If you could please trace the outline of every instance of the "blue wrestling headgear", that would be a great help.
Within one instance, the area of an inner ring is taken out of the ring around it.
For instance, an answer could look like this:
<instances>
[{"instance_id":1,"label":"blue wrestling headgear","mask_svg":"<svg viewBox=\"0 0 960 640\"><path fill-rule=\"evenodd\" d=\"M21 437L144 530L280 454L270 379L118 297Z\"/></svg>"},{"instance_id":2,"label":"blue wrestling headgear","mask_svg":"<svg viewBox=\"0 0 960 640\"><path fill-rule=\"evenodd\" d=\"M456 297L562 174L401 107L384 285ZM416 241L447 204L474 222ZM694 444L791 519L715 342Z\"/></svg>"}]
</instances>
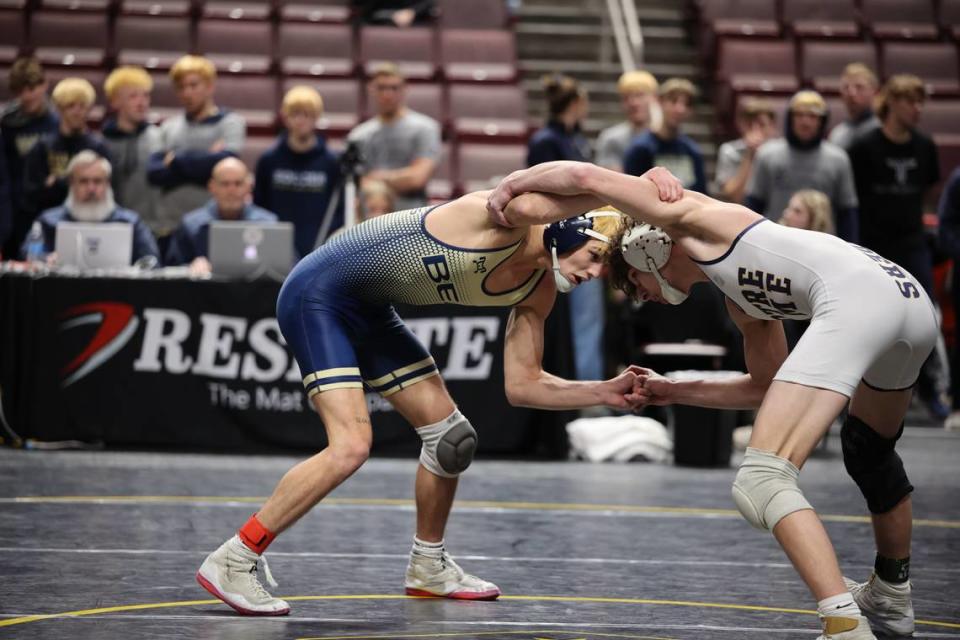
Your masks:
<instances>
[{"instance_id":1,"label":"blue wrestling headgear","mask_svg":"<svg viewBox=\"0 0 960 640\"><path fill-rule=\"evenodd\" d=\"M592 238L600 240L608 244L611 242L610 238L593 229L593 220L598 217L609 216L621 217L621 213L610 211L592 211L582 215L551 223L545 227L543 236L545 248L551 253L553 264L552 268L556 287L562 293L566 293L573 289L574 285L560 271L558 259L558 255L573 251Z\"/></svg>"}]
</instances>

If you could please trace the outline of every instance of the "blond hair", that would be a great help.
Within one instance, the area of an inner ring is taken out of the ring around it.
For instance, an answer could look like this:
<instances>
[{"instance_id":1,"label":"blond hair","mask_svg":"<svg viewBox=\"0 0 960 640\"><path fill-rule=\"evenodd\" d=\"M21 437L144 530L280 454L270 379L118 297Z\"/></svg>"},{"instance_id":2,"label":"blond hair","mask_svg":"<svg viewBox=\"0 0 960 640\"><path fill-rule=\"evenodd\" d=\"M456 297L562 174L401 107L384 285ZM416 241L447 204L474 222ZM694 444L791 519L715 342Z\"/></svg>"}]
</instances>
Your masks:
<instances>
[{"instance_id":1,"label":"blond hair","mask_svg":"<svg viewBox=\"0 0 960 640\"><path fill-rule=\"evenodd\" d=\"M640 223L634 219L624 216L623 224L616 234L611 236L611 250L606 254L607 276L612 287L623 292L632 300L637 298L637 286L628 279L631 267L626 261L620 248L623 237L630 230Z\"/></svg>"},{"instance_id":2,"label":"blond hair","mask_svg":"<svg viewBox=\"0 0 960 640\"><path fill-rule=\"evenodd\" d=\"M880 120L884 120L888 115L890 108L890 103L893 99L911 97L919 101L925 101L927 94L925 85L919 77L911 74L901 74L890 77L875 98L875 111Z\"/></svg>"},{"instance_id":3,"label":"blond hair","mask_svg":"<svg viewBox=\"0 0 960 640\"><path fill-rule=\"evenodd\" d=\"M71 104L79 102L90 108L94 103L96 98L96 93L94 88L90 82L82 78L70 77L64 79L57 83L52 92L52 99L55 105L59 108L63 108Z\"/></svg>"},{"instance_id":4,"label":"blond hair","mask_svg":"<svg viewBox=\"0 0 960 640\"><path fill-rule=\"evenodd\" d=\"M789 107L791 111L802 110L810 111L819 116L825 115L827 111L827 105L825 100L818 92L811 90L801 90L795 94L790 100Z\"/></svg>"},{"instance_id":5,"label":"blond hair","mask_svg":"<svg viewBox=\"0 0 960 640\"><path fill-rule=\"evenodd\" d=\"M405 79L398 65L391 62L381 62L374 66L369 73L370 81L372 81L380 77L395 77L401 80L405 80Z\"/></svg>"},{"instance_id":6,"label":"blond hair","mask_svg":"<svg viewBox=\"0 0 960 640\"><path fill-rule=\"evenodd\" d=\"M305 85L298 85L293 87L285 94L282 102L281 111L284 115L289 116L292 112L297 110L304 111L319 117L323 112L323 103L322 98L315 88Z\"/></svg>"},{"instance_id":7,"label":"blond hair","mask_svg":"<svg viewBox=\"0 0 960 640\"><path fill-rule=\"evenodd\" d=\"M216 71L215 67L211 61L201 56L186 55L178 59L168 74L175 86L179 85L188 74L196 74L208 82L213 82L216 78Z\"/></svg>"},{"instance_id":8,"label":"blond hair","mask_svg":"<svg viewBox=\"0 0 960 640\"><path fill-rule=\"evenodd\" d=\"M638 92L649 93L656 93L658 89L658 82L652 74L643 70L627 71L621 75L617 83L618 92L622 95Z\"/></svg>"},{"instance_id":9,"label":"blond hair","mask_svg":"<svg viewBox=\"0 0 960 640\"><path fill-rule=\"evenodd\" d=\"M812 189L803 189L793 194L810 215L809 230L817 231L835 235L835 230L831 203L828 196L820 191ZM786 224L781 218L780 224Z\"/></svg>"},{"instance_id":10,"label":"blond hair","mask_svg":"<svg viewBox=\"0 0 960 640\"><path fill-rule=\"evenodd\" d=\"M592 229L605 236L610 239L610 243L599 249L599 253L603 256L608 256L619 243L619 239L627 227L630 218L617 209L611 206L605 206L593 211L595 212L614 213L619 214L619 216L597 216L592 219Z\"/></svg>"},{"instance_id":11,"label":"blond hair","mask_svg":"<svg viewBox=\"0 0 960 640\"><path fill-rule=\"evenodd\" d=\"M153 85L153 81L144 68L137 66L123 66L117 68L108 75L103 85L105 93L108 99L112 100L120 88L125 87L130 87L147 91L152 91Z\"/></svg>"},{"instance_id":12,"label":"blond hair","mask_svg":"<svg viewBox=\"0 0 960 640\"><path fill-rule=\"evenodd\" d=\"M738 111L738 117L748 122L752 122L765 115L771 118L771 120L776 120L776 112L771 102L764 98L745 98L739 106Z\"/></svg>"},{"instance_id":13,"label":"blond hair","mask_svg":"<svg viewBox=\"0 0 960 640\"><path fill-rule=\"evenodd\" d=\"M674 77L667 80L659 86L659 96L662 98L673 99L679 95L686 96L691 103L697 97L699 92L693 84L687 79Z\"/></svg>"},{"instance_id":14,"label":"blond hair","mask_svg":"<svg viewBox=\"0 0 960 640\"><path fill-rule=\"evenodd\" d=\"M862 63L856 62L846 65L842 73L841 78L847 78L860 77L866 79L875 89L879 83L876 75L869 67Z\"/></svg>"}]
</instances>

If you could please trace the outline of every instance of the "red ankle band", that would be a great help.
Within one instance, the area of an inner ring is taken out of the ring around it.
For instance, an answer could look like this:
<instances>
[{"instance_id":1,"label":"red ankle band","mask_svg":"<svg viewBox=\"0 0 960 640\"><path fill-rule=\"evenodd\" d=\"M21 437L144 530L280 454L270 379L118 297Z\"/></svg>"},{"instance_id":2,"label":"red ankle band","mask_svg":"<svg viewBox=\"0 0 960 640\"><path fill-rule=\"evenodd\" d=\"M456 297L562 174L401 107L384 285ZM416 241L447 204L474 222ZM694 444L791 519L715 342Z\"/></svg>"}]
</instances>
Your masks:
<instances>
[{"instance_id":1,"label":"red ankle band","mask_svg":"<svg viewBox=\"0 0 960 640\"><path fill-rule=\"evenodd\" d=\"M262 525L255 514L239 529L238 534L243 543L249 548L258 554L262 554L275 538L277 536Z\"/></svg>"}]
</instances>

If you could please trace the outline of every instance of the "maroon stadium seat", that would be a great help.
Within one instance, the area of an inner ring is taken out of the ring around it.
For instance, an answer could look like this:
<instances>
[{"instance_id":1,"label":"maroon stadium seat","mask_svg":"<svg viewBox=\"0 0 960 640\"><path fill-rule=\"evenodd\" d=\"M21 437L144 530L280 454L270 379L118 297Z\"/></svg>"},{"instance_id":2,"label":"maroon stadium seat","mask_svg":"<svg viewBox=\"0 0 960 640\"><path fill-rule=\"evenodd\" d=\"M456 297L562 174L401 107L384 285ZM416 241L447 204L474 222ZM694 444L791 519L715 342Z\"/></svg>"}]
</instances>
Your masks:
<instances>
[{"instance_id":1,"label":"maroon stadium seat","mask_svg":"<svg viewBox=\"0 0 960 640\"><path fill-rule=\"evenodd\" d=\"M765 41L724 39L720 41L718 68L719 79L727 83L736 91L785 92L795 91L798 86L796 74L793 43L789 41Z\"/></svg>"},{"instance_id":2,"label":"maroon stadium seat","mask_svg":"<svg viewBox=\"0 0 960 640\"><path fill-rule=\"evenodd\" d=\"M111 0L40 0L39 4L42 9L69 11L86 11L106 13L110 10Z\"/></svg>"},{"instance_id":3,"label":"maroon stadium seat","mask_svg":"<svg viewBox=\"0 0 960 640\"><path fill-rule=\"evenodd\" d=\"M348 23L351 14L350 7L350 0L276 0L281 20L292 21Z\"/></svg>"},{"instance_id":4,"label":"maroon stadium seat","mask_svg":"<svg viewBox=\"0 0 960 640\"><path fill-rule=\"evenodd\" d=\"M801 76L804 83L811 85L820 92L839 93L840 79L843 70L847 64L858 62L868 66L879 78L877 53L873 43L865 41L855 42L844 42L811 40L801 43Z\"/></svg>"},{"instance_id":5,"label":"maroon stadium seat","mask_svg":"<svg viewBox=\"0 0 960 640\"><path fill-rule=\"evenodd\" d=\"M942 99L938 100L929 100L925 103L921 117L919 128L927 133L935 135L940 134L947 134L960 136L960 100L954 99Z\"/></svg>"},{"instance_id":6,"label":"maroon stadium seat","mask_svg":"<svg viewBox=\"0 0 960 640\"><path fill-rule=\"evenodd\" d=\"M197 26L197 50L215 65L218 71L224 71L232 73L265 73L270 70L272 51L272 25L268 22L217 20L200 20Z\"/></svg>"},{"instance_id":7,"label":"maroon stadium seat","mask_svg":"<svg viewBox=\"0 0 960 640\"><path fill-rule=\"evenodd\" d=\"M853 0L783 0L783 22L790 27L797 36L804 37L833 38L853 38L859 36L860 30L857 20L857 9Z\"/></svg>"},{"instance_id":8,"label":"maroon stadium seat","mask_svg":"<svg viewBox=\"0 0 960 640\"><path fill-rule=\"evenodd\" d=\"M141 15L173 17L185 17L189 16L192 6L190 0L121 0L119 10L121 14L130 15Z\"/></svg>"},{"instance_id":9,"label":"maroon stadium seat","mask_svg":"<svg viewBox=\"0 0 960 640\"><path fill-rule=\"evenodd\" d=\"M527 146L522 144L499 144L463 143L459 145L458 162L460 180L464 192L469 192L493 188L503 177L516 170L526 168Z\"/></svg>"},{"instance_id":10,"label":"maroon stadium seat","mask_svg":"<svg viewBox=\"0 0 960 640\"><path fill-rule=\"evenodd\" d=\"M316 126L329 137L335 138L345 136L348 131L358 124L361 111L361 83L354 79L320 79L313 77L306 78L284 78L282 89L284 93L294 86L299 85L308 85L313 87L320 93L324 104L324 112Z\"/></svg>"},{"instance_id":11,"label":"maroon stadium seat","mask_svg":"<svg viewBox=\"0 0 960 640\"><path fill-rule=\"evenodd\" d=\"M156 122L163 120L182 111L182 107L178 99L170 77L167 73L151 73L150 75L154 83L151 95L151 108L149 117L151 121Z\"/></svg>"},{"instance_id":12,"label":"maroon stadium seat","mask_svg":"<svg viewBox=\"0 0 960 640\"><path fill-rule=\"evenodd\" d=\"M897 74L909 73L919 76L925 83L930 94L960 95L960 69L958 69L957 48L952 42L928 43L915 43L889 42L882 45L881 49L884 74L887 77Z\"/></svg>"},{"instance_id":13,"label":"maroon stadium seat","mask_svg":"<svg viewBox=\"0 0 960 640\"><path fill-rule=\"evenodd\" d=\"M940 0L939 20L941 26L947 30L954 39L960 40L960 0Z\"/></svg>"},{"instance_id":14,"label":"maroon stadium seat","mask_svg":"<svg viewBox=\"0 0 960 640\"><path fill-rule=\"evenodd\" d=\"M24 37L25 25L22 14L17 11L5 11L0 11L0 63L11 63L17 58L23 45Z\"/></svg>"},{"instance_id":15,"label":"maroon stadium seat","mask_svg":"<svg viewBox=\"0 0 960 640\"><path fill-rule=\"evenodd\" d=\"M216 102L220 107L234 111L246 118L248 130L254 133L265 133L273 131L278 111L277 82L272 76L251 76L228 75L218 77L216 87Z\"/></svg>"},{"instance_id":16,"label":"maroon stadium seat","mask_svg":"<svg viewBox=\"0 0 960 640\"><path fill-rule=\"evenodd\" d=\"M361 61L367 74L379 63L392 62L398 65L406 79L432 79L436 72L436 59L433 29L419 27L400 29L393 27L369 26L361 29L360 50Z\"/></svg>"},{"instance_id":17,"label":"maroon stadium seat","mask_svg":"<svg viewBox=\"0 0 960 640\"><path fill-rule=\"evenodd\" d=\"M264 21L269 20L272 9L272 2L268 0L207 0L202 5L202 17L206 19L212 18L217 19Z\"/></svg>"},{"instance_id":18,"label":"maroon stadium seat","mask_svg":"<svg viewBox=\"0 0 960 640\"><path fill-rule=\"evenodd\" d=\"M506 3L502 0L471 0L467 2L460 0L441 0L439 4L440 14L439 21L441 28L468 29L504 29L508 22L508 15L506 9Z\"/></svg>"},{"instance_id":19,"label":"maroon stadium seat","mask_svg":"<svg viewBox=\"0 0 960 640\"><path fill-rule=\"evenodd\" d=\"M525 93L521 87L510 85L451 84L449 88L449 113L454 133L461 138L484 138L527 139L527 107Z\"/></svg>"},{"instance_id":20,"label":"maroon stadium seat","mask_svg":"<svg viewBox=\"0 0 960 640\"><path fill-rule=\"evenodd\" d=\"M426 186L427 196L431 202L441 202L450 200L454 194L457 181L454 163L455 159L449 143L443 142L434 173Z\"/></svg>"},{"instance_id":21,"label":"maroon stadium seat","mask_svg":"<svg viewBox=\"0 0 960 640\"><path fill-rule=\"evenodd\" d=\"M862 11L863 21L874 37L880 39L913 39L930 40L938 38L938 30L931 0L862 0Z\"/></svg>"},{"instance_id":22,"label":"maroon stadium seat","mask_svg":"<svg viewBox=\"0 0 960 640\"><path fill-rule=\"evenodd\" d=\"M346 24L320 24L293 22L282 22L279 26L276 51L281 72L286 75L347 76L352 74L355 67L352 28Z\"/></svg>"},{"instance_id":23,"label":"maroon stadium seat","mask_svg":"<svg viewBox=\"0 0 960 640\"><path fill-rule=\"evenodd\" d=\"M269 135L255 135L249 136L245 139L244 146L239 157L253 174L255 170L257 162L264 152L274 145L277 136Z\"/></svg>"},{"instance_id":24,"label":"maroon stadium seat","mask_svg":"<svg viewBox=\"0 0 960 640\"><path fill-rule=\"evenodd\" d=\"M446 29L440 31L440 58L445 77L449 81L509 81L515 79L517 65L515 39L513 32L504 30L454 29Z\"/></svg>"},{"instance_id":25,"label":"maroon stadium seat","mask_svg":"<svg viewBox=\"0 0 960 640\"><path fill-rule=\"evenodd\" d=\"M25 9L29 3L28 0L0 0L0 9L9 10L14 10L21 11Z\"/></svg>"},{"instance_id":26,"label":"maroon stadium seat","mask_svg":"<svg viewBox=\"0 0 960 640\"><path fill-rule=\"evenodd\" d=\"M31 16L30 33L36 56L44 65L82 66L95 67L103 64L108 44L108 15L99 13L57 12L34 11Z\"/></svg>"},{"instance_id":27,"label":"maroon stadium seat","mask_svg":"<svg viewBox=\"0 0 960 640\"><path fill-rule=\"evenodd\" d=\"M4 103L16 97L11 94L9 87L9 79L10 67L3 64L0 68L0 103Z\"/></svg>"},{"instance_id":28,"label":"maroon stadium seat","mask_svg":"<svg viewBox=\"0 0 960 640\"><path fill-rule=\"evenodd\" d=\"M446 102L443 85L436 83L408 83L406 87L406 105L412 109L437 120L443 127L447 119Z\"/></svg>"},{"instance_id":29,"label":"maroon stadium seat","mask_svg":"<svg viewBox=\"0 0 960 640\"><path fill-rule=\"evenodd\" d=\"M60 81L69 77L77 77L85 79L91 83L96 93L96 101L90 112L88 119L93 123L98 123L102 121L106 113L106 100L103 88L106 73L102 70L84 68L54 67L45 68L45 74L51 89Z\"/></svg>"},{"instance_id":30,"label":"maroon stadium seat","mask_svg":"<svg viewBox=\"0 0 960 640\"><path fill-rule=\"evenodd\" d=\"M149 69L168 69L182 56L193 48L190 36L191 31L189 18L180 17L148 17L136 15L121 15L116 18L114 40L118 63L124 65L139 65Z\"/></svg>"},{"instance_id":31,"label":"maroon stadium seat","mask_svg":"<svg viewBox=\"0 0 960 640\"><path fill-rule=\"evenodd\" d=\"M777 36L780 32L780 24L777 16L776 3L769 0L701 0L701 23L718 36L729 35L754 36Z\"/></svg>"}]
</instances>

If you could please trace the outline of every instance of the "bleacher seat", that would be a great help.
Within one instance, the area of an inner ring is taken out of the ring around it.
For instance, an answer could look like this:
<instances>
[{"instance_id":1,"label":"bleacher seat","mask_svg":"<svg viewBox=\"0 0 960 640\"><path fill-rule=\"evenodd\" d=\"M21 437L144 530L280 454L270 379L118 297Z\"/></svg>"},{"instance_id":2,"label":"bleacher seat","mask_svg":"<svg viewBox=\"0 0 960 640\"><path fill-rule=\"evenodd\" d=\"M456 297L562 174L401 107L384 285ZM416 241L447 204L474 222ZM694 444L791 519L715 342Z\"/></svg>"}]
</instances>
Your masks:
<instances>
[{"instance_id":1,"label":"bleacher seat","mask_svg":"<svg viewBox=\"0 0 960 640\"><path fill-rule=\"evenodd\" d=\"M940 0L939 9L939 21L941 26L956 40L960 40L960 0Z\"/></svg>"},{"instance_id":2,"label":"bleacher seat","mask_svg":"<svg viewBox=\"0 0 960 640\"><path fill-rule=\"evenodd\" d=\"M835 38L854 38L859 36L860 28L857 19L857 8L853 0L783 0L783 21L798 37Z\"/></svg>"},{"instance_id":3,"label":"bleacher seat","mask_svg":"<svg viewBox=\"0 0 960 640\"><path fill-rule=\"evenodd\" d=\"M182 17L148 17L136 15L121 15L116 18L114 40L118 63L122 65L139 65L149 69L168 69L182 56L193 48L190 36L191 28L189 19Z\"/></svg>"},{"instance_id":4,"label":"bleacher seat","mask_svg":"<svg viewBox=\"0 0 960 640\"><path fill-rule=\"evenodd\" d=\"M956 95L960 93L960 68L958 68L957 47L952 42L924 43L889 42L881 44L881 51L884 74L887 77L897 74L909 73L919 76L925 83L930 94Z\"/></svg>"},{"instance_id":5,"label":"bleacher seat","mask_svg":"<svg viewBox=\"0 0 960 640\"><path fill-rule=\"evenodd\" d=\"M512 31L500 30L456 29L445 29L440 31L440 59L444 74L448 81L510 81L515 79L517 63L515 37Z\"/></svg>"},{"instance_id":6,"label":"bleacher seat","mask_svg":"<svg viewBox=\"0 0 960 640\"><path fill-rule=\"evenodd\" d=\"M28 4L28 0L0 0L0 9L9 10L13 10L22 11L26 8Z\"/></svg>"},{"instance_id":7,"label":"bleacher seat","mask_svg":"<svg viewBox=\"0 0 960 640\"><path fill-rule=\"evenodd\" d=\"M215 99L218 106L237 112L246 119L248 131L255 133L269 133L273 131L277 116L279 104L276 81L272 76L256 76L226 75L217 78Z\"/></svg>"},{"instance_id":8,"label":"bleacher seat","mask_svg":"<svg viewBox=\"0 0 960 640\"><path fill-rule=\"evenodd\" d=\"M822 93L838 93L840 88L840 77L846 65L855 62L864 64L875 72L879 78L877 53L873 44L867 41L847 42L808 40L801 43L801 77L804 83L811 85Z\"/></svg>"},{"instance_id":9,"label":"bleacher seat","mask_svg":"<svg viewBox=\"0 0 960 640\"><path fill-rule=\"evenodd\" d=\"M456 172L450 143L444 142L441 146L440 154L437 160L436 167L433 175L426 186L427 196L430 201L436 203L450 200L455 192Z\"/></svg>"},{"instance_id":10,"label":"bleacher seat","mask_svg":"<svg viewBox=\"0 0 960 640\"><path fill-rule=\"evenodd\" d=\"M268 0L208 0L200 3L202 7L201 14L204 19L219 19L265 21L269 20L272 10L272 2Z\"/></svg>"},{"instance_id":11,"label":"bleacher seat","mask_svg":"<svg viewBox=\"0 0 960 640\"><path fill-rule=\"evenodd\" d=\"M862 18L868 29L875 38L882 39L932 40L937 38L938 30L931 0L862 0Z\"/></svg>"},{"instance_id":12,"label":"bleacher seat","mask_svg":"<svg viewBox=\"0 0 960 640\"><path fill-rule=\"evenodd\" d=\"M109 45L108 16L104 13L59 12L33 11L30 20L30 34L35 56L45 65L98 67L104 63Z\"/></svg>"},{"instance_id":13,"label":"bleacher seat","mask_svg":"<svg viewBox=\"0 0 960 640\"><path fill-rule=\"evenodd\" d=\"M18 56L23 46L24 40L24 28L25 24L21 13L17 11L5 11L0 11L0 63L12 63Z\"/></svg>"},{"instance_id":14,"label":"bleacher seat","mask_svg":"<svg viewBox=\"0 0 960 640\"><path fill-rule=\"evenodd\" d=\"M348 76L355 70L355 58L352 29L346 24L318 24L294 22L282 22L279 26L276 50L280 71L286 75Z\"/></svg>"},{"instance_id":15,"label":"bleacher seat","mask_svg":"<svg viewBox=\"0 0 960 640\"><path fill-rule=\"evenodd\" d=\"M496 138L525 141L528 133L526 95L521 87L508 85L450 84L449 89L449 112L453 133L460 138Z\"/></svg>"},{"instance_id":16,"label":"bleacher seat","mask_svg":"<svg viewBox=\"0 0 960 640\"><path fill-rule=\"evenodd\" d=\"M298 21L348 23L351 14L350 7L350 0L276 0L281 20L286 21Z\"/></svg>"},{"instance_id":17,"label":"bleacher seat","mask_svg":"<svg viewBox=\"0 0 960 640\"><path fill-rule=\"evenodd\" d=\"M40 0L39 6L44 9L63 11L86 11L106 13L110 10L111 0Z\"/></svg>"},{"instance_id":18,"label":"bleacher seat","mask_svg":"<svg viewBox=\"0 0 960 640\"><path fill-rule=\"evenodd\" d=\"M778 41L731 39L721 39L718 49L716 103L721 118L730 118L734 112L732 108L736 96L745 92L767 93L784 95L794 93L799 87L796 71L794 45L792 41Z\"/></svg>"},{"instance_id":19,"label":"bleacher seat","mask_svg":"<svg viewBox=\"0 0 960 640\"><path fill-rule=\"evenodd\" d=\"M508 18L506 3L502 0L471 0L467 2L460 0L441 0L439 4L440 15L439 24L442 29L503 29L507 26Z\"/></svg>"},{"instance_id":20,"label":"bleacher seat","mask_svg":"<svg viewBox=\"0 0 960 640\"><path fill-rule=\"evenodd\" d=\"M938 100L928 100L924 105L919 125L920 129L934 135L939 134L947 134L960 136L960 99L940 99Z\"/></svg>"},{"instance_id":21,"label":"bleacher seat","mask_svg":"<svg viewBox=\"0 0 960 640\"><path fill-rule=\"evenodd\" d=\"M150 74L153 84L153 89L151 93L151 105L149 119L153 122L159 122L173 115L182 111L182 107L177 97L172 81L167 73L161 73L155 72Z\"/></svg>"},{"instance_id":22,"label":"bleacher seat","mask_svg":"<svg viewBox=\"0 0 960 640\"><path fill-rule=\"evenodd\" d=\"M466 193L493 188L503 177L516 170L526 168L527 147L523 144L502 144L460 143L457 163L463 192Z\"/></svg>"},{"instance_id":23,"label":"bleacher seat","mask_svg":"<svg viewBox=\"0 0 960 640\"><path fill-rule=\"evenodd\" d=\"M397 64L404 76L410 80L426 80L434 78L437 69L433 30L428 28L414 27L405 29L383 26L367 26L360 30L360 59L365 72L369 73L378 63L391 62Z\"/></svg>"},{"instance_id":24,"label":"bleacher seat","mask_svg":"<svg viewBox=\"0 0 960 640\"><path fill-rule=\"evenodd\" d=\"M0 104L4 103L16 97L10 92L8 79L9 80L10 67L6 65L0 65Z\"/></svg>"},{"instance_id":25,"label":"bleacher seat","mask_svg":"<svg viewBox=\"0 0 960 640\"><path fill-rule=\"evenodd\" d=\"M272 57L272 25L268 22L217 20L200 20L197 25L197 50L214 64L218 71L233 73L265 73L270 70Z\"/></svg>"},{"instance_id":26,"label":"bleacher seat","mask_svg":"<svg viewBox=\"0 0 960 640\"><path fill-rule=\"evenodd\" d=\"M188 17L192 8L191 0L121 0L119 7L119 11L121 15L147 15L157 17Z\"/></svg>"},{"instance_id":27,"label":"bleacher seat","mask_svg":"<svg viewBox=\"0 0 960 640\"><path fill-rule=\"evenodd\" d=\"M746 36L761 36L772 37L780 34L780 24L777 14L777 3L766 0L700 0L701 22L717 36L733 35Z\"/></svg>"},{"instance_id":28,"label":"bleacher seat","mask_svg":"<svg viewBox=\"0 0 960 640\"><path fill-rule=\"evenodd\" d=\"M359 81L355 79L323 79L314 77L300 78L284 78L282 85L283 94L295 85L308 85L314 87L321 95L324 105L324 112L317 124L317 128L331 138L344 137L359 121L359 115L361 111L361 86Z\"/></svg>"},{"instance_id":29,"label":"bleacher seat","mask_svg":"<svg viewBox=\"0 0 960 640\"><path fill-rule=\"evenodd\" d=\"M443 128L447 120L446 99L444 85L437 83L408 83L406 87L406 105L413 110L428 116L438 121Z\"/></svg>"},{"instance_id":30,"label":"bleacher seat","mask_svg":"<svg viewBox=\"0 0 960 640\"><path fill-rule=\"evenodd\" d=\"M240 154L239 157L253 174L255 170L257 162L264 152L273 146L276 140L276 136L272 135L255 135L246 137L243 149Z\"/></svg>"}]
</instances>

